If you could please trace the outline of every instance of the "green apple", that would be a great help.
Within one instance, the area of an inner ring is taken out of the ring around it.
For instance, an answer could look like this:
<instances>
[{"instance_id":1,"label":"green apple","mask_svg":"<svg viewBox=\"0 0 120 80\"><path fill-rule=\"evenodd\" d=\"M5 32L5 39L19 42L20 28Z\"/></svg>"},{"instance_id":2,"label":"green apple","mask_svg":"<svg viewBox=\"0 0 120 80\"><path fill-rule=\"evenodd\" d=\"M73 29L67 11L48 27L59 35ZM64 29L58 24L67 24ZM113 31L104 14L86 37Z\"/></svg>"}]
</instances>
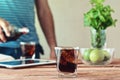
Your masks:
<instances>
[{"instance_id":1,"label":"green apple","mask_svg":"<svg viewBox=\"0 0 120 80\"><path fill-rule=\"evenodd\" d=\"M90 54L90 60L91 62L96 64L103 61L104 59L104 55L101 49L97 49L97 48L93 50L92 50Z\"/></svg>"},{"instance_id":2,"label":"green apple","mask_svg":"<svg viewBox=\"0 0 120 80\"><path fill-rule=\"evenodd\" d=\"M90 60L89 56L92 50L93 49L86 49L83 54L83 59L87 61L91 61Z\"/></svg>"}]
</instances>

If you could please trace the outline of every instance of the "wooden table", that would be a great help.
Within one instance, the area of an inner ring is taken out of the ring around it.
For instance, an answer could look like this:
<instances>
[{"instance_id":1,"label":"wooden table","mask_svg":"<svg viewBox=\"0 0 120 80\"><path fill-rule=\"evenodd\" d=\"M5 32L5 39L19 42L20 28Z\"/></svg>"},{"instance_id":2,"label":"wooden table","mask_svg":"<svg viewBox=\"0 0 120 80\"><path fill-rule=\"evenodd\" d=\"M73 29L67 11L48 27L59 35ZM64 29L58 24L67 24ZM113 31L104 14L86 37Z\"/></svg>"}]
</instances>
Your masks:
<instances>
[{"instance_id":1,"label":"wooden table","mask_svg":"<svg viewBox=\"0 0 120 80\"><path fill-rule=\"evenodd\" d=\"M120 80L120 59L115 59L110 65L104 66L88 66L83 64L79 64L78 67L78 77L76 78L58 78L57 75L56 65L55 64L53 65L49 65L39 66L26 68L18 69L12 69L0 68L0 80Z\"/></svg>"}]
</instances>

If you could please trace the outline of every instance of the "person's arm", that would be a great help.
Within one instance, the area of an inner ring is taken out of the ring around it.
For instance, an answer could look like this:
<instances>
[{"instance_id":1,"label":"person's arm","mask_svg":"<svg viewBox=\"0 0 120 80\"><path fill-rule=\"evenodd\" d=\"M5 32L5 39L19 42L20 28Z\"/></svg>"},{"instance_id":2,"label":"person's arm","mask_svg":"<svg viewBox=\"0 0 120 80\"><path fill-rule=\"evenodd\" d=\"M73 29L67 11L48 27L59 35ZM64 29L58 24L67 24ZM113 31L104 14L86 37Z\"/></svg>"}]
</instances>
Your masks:
<instances>
[{"instance_id":1,"label":"person's arm","mask_svg":"<svg viewBox=\"0 0 120 80\"><path fill-rule=\"evenodd\" d=\"M57 46L56 42L55 33L54 26L53 17L50 10L48 3L48 1L46 0L36 0L36 7L38 18L40 22L40 24L44 33L49 46L51 51L50 58L53 59L55 58L54 47Z\"/></svg>"}]
</instances>

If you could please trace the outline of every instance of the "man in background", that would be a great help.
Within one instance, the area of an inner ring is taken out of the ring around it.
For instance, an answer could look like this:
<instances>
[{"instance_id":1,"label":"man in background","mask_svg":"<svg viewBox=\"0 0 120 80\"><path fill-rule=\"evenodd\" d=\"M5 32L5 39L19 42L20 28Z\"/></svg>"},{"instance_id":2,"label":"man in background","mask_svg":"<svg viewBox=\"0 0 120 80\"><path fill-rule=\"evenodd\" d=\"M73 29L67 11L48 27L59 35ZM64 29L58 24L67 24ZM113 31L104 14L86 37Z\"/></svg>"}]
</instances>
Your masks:
<instances>
[{"instance_id":1,"label":"man in background","mask_svg":"<svg viewBox=\"0 0 120 80\"><path fill-rule=\"evenodd\" d=\"M16 59L20 58L21 54L20 43L21 41L26 42L32 41L36 42L36 47L35 54L36 52L35 58L40 58L39 55L40 57L39 53L41 53L43 54L44 52L39 42L39 39L36 32L35 25L35 20L34 14L35 16L34 10L34 6L36 7L38 19L39 21L44 34L45 34L46 39L48 44L50 48L50 59L54 59L55 58L54 47L57 46L55 36L54 26L53 19L48 3L48 0L0 0L0 54L10 55ZM8 28L11 24L18 27L27 27L30 31L29 33L21 36L16 40L8 41L7 40L5 37L6 34L7 37L11 36L10 33L9 28ZM5 33L5 36L3 33L3 29Z\"/></svg>"}]
</instances>

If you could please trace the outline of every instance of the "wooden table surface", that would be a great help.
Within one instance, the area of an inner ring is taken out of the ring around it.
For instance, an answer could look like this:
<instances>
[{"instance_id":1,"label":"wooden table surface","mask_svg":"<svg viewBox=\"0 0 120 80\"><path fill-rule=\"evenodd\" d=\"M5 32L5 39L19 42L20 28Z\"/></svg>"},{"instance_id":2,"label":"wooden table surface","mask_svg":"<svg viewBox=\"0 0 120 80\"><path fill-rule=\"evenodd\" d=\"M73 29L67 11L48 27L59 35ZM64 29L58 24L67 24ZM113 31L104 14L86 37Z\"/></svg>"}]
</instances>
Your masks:
<instances>
[{"instance_id":1,"label":"wooden table surface","mask_svg":"<svg viewBox=\"0 0 120 80\"><path fill-rule=\"evenodd\" d=\"M120 59L115 59L112 63L106 66L88 66L80 63L79 65L78 63L78 68L77 70L78 74L77 78L58 78L57 75L56 65L55 64L51 65L38 66L26 68L16 69L12 69L0 68L0 80L120 80Z\"/></svg>"}]
</instances>

